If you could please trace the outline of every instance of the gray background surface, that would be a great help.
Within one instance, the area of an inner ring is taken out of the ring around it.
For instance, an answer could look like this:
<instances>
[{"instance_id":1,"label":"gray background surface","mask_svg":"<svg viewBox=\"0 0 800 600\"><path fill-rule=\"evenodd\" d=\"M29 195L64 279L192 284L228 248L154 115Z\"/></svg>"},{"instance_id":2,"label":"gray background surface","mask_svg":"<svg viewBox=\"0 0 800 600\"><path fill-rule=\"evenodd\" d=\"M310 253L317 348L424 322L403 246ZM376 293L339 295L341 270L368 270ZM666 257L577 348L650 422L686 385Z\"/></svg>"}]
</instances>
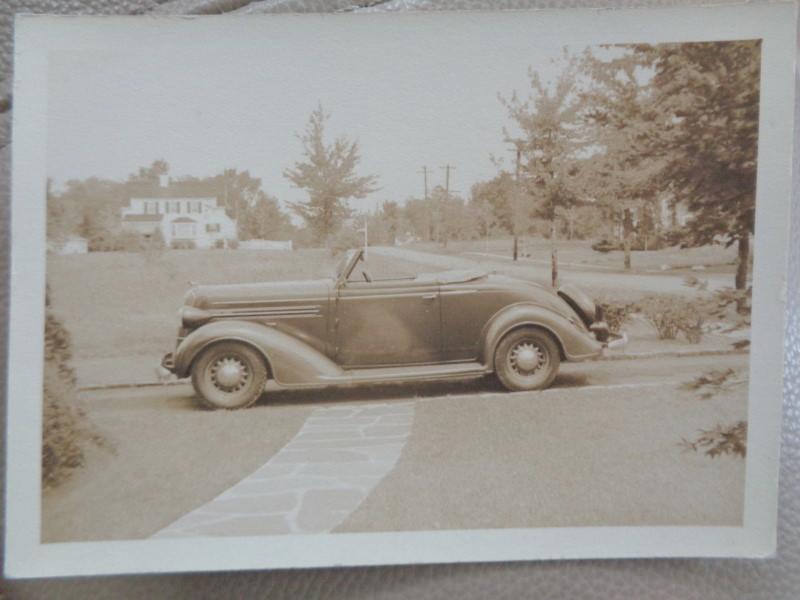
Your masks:
<instances>
[{"instance_id":1,"label":"gray background surface","mask_svg":"<svg viewBox=\"0 0 800 600\"><path fill-rule=\"evenodd\" d=\"M784 415L777 556L766 560L632 560L443 565L197 574L124 576L22 581L0 581L0 598L253 598L530 598L691 598L717 600L732 598L775 599L800 597L800 485L800 318L798 288L800 281L800 244L792 242L787 282L787 324ZM724 3L719 1L639 0L469 0L267 0L106 0L0 0L0 228L0 303L7 316L8 291L10 130L11 112L10 84L14 13L99 14L211 14L235 11L244 13L333 11L345 9L378 10L677 6L682 5ZM0 387L3 391L0 431L5 431L5 382L7 317L0 320ZM794 182L792 228L793 240L800 234L797 186ZM798 149L795 141L795 171L798 166Z\"/></svg>"}]
</instances>

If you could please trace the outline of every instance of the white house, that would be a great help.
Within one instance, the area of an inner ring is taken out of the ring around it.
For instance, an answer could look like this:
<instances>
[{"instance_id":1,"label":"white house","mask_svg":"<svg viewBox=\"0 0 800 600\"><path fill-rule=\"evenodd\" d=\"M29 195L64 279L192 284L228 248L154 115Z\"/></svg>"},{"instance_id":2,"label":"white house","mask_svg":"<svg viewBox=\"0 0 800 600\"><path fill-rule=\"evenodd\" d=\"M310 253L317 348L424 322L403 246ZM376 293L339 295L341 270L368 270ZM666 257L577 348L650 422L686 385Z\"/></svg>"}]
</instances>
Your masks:
<instances>
[{"instance_id":1,"label":"white house","mask_svg":"<svg viewBox=\"0 0 800 600\"><path fill-rule=\"evenodd\" d=\"M60 241L48 241L48 251L54 252L59 255L80 254L84 254L88 252L88 239L78 236L70 236L65 239Z\"/></svg>"},{"instance_id":2,"label":"white house","mask_svg":"<svg viewBox=\"0 0 800 600\"><path fill-rule=\"evenodd\" d=\"M174 197L170 198L152 197L130 198L130 205L121 209L121 221L124 229L149 237L160 231L167 246L182 247L210 248L221 245L227 245L228 241L237 239L236 221L227 216L224 207L218 206L217 198Z\"/></svg>"}]
</instances>

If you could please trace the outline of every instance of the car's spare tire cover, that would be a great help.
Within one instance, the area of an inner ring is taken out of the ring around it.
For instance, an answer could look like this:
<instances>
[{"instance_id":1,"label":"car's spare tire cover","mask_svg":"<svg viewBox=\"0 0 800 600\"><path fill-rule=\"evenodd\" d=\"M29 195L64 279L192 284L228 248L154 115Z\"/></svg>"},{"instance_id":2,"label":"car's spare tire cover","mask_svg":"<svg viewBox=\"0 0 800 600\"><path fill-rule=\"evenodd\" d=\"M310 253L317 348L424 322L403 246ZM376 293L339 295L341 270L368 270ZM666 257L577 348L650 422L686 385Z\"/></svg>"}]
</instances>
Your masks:
<instances>
[{"instance_id":1,"label":"car's spare tire cover","mask_svg":"<svg viewBox=\"0 0 800 600\"><path fill-rule=\"evenodd\" d=\"M596 308L593 300L577 286L571 284L567 284L559 288L558 295L567 302L583 321L588 326L594 322L596 314Z\"/></svg>"}]
</instances>

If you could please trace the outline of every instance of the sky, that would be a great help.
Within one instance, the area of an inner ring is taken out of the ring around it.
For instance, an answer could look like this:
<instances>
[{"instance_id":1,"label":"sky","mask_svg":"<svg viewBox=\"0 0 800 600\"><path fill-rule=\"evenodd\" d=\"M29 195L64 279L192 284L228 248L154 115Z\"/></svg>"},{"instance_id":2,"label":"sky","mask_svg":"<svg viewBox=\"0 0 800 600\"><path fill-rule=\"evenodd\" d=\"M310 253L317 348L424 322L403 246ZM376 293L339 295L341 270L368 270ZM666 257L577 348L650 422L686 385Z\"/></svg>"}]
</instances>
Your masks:
<instances>
[{"instance_id":1,"label":"sky","mask_svg":"<svg viewBox=\"0 0 800 600\"><path fill-rule=\"evenodd\" d=\"M430 169L429 186L444 185L446 163L452 165L450 188L466 196L473 183L492 178L498 171L490 156L503 158L510 169L513 156L502 129L512 125L497 94L527 93L529 64L551 80L559 71L549 62L563 51L560 45L533 35L523 27L481 28L479 23L467 21L466 26L447 28L440 21L420 20L413 28L366 26L355 20L316 19L312 24L300 18L284 22L264 21L265 25L213 36L184 30L179 36L152 33L112 44L75 44L74 48L50 57L48 107L48 172L57 190L68 180L95 176L119 180L160 157L169 163L171 176L211 176L231 167L261 178L263 189L283 202L306 199L281 173L302 157L297 134L303 131L311 111L320 103L331 116L327 129L328 141L340 134L359 141L362 159L357 173L378 175L380 190L350 205L357 210L370 210L382 201L423 196L422 165Z\"/></svg>"}]
</instances>

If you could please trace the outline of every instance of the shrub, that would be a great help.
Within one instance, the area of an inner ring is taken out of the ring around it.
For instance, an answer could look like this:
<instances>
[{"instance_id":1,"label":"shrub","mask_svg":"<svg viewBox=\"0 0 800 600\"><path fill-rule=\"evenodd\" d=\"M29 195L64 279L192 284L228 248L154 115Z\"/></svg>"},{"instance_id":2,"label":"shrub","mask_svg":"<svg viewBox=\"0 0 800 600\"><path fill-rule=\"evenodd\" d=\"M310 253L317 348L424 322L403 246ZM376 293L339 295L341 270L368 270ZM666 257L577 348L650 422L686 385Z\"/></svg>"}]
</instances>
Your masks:
<instances>
[{"instance_id":1,"label":"shrub","mask_svg":"<svg viewBox=\"0 0 800 600\"><path fill-rule=\"evenodd\" d=\"M171 249L182 250L192 250L196 248L196 243L192 240L172 240L171 245Z\"/></svg>"},{"instance_id":2,"label":"shrub","mask_svg":"<svg viewBox=\"0 0 800 600\"><path fill-rule=\"evenodd\" d=\"M228 248L232 249L234 250L239 248L239 243L238 239L233 238L228 240L227 239Z\"/></svg>"},{"instance_id":3,"label":"shrub","mask_svg":"<svg viewBox=\"0 0 800 600\"><path fill-rule=\"evenodd\" d=\"M78 399L75 375L69 364L71 356L71 343L69 333L60 321L50 312L48 295L46 301L45 342L45 358L43 392L42 487L54 487L68 478L75 469L83 465L85 461L84 446L89 442L107 447L107 442L96 432L78 403Z\"/></svg>"},{"instance_id":4,"label":"shrub","mask_svg":"<svg viewBox=\"0 0 800 600\"><path fill-rule=\"evenodd\" d=\"M597 305L603 310L603 317L607 324L610 332L616 334L620 332L622 326L631 314L635 313L639 310L638 305L634 302L627 302L609 299L602 299L597 301Z\"/></svg>"},{"instance_id":5,"label":"shrub","mask_svg":"<svg viewBox=\"0 0 800 600\"><path fill-rule=\"evenodd\" d=\"M692 343L699 343L702 338L702 328L704 321L704 315L694 302L675 296L648 296L641 301L640 305L642 314L656 329L660 339L676 339L679 333L683 332L688 341Z\"/></svg>"}]
</instances>

